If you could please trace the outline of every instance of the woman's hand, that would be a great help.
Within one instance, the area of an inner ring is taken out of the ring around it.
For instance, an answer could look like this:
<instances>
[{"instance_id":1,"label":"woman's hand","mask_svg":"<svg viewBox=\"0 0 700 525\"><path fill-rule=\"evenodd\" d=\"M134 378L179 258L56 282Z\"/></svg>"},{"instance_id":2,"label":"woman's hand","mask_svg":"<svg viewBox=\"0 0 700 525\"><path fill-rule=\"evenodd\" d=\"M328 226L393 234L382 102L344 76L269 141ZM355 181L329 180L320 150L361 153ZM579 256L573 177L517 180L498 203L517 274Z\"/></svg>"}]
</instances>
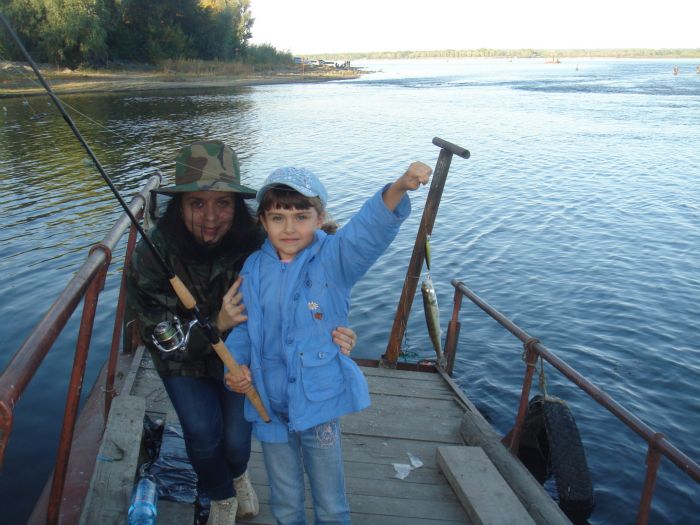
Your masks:
<instances>
[{"instance_id":1,"label":"woman's hand","mask_svg":"<svg viewBox=\"0 0 700 525\"><path fill-rule=\"evenodd\" d=\"M339 327L332 331L333 342L340 347L341 352L345 355L349 356L357 340L357 335L353 330L347 327Z\"/></svg>"},{"instance_id":2,"label":"woman's hand","mask_svg":"<svg viewBox=\"0 0 700 525\"><path fill-rule=\"evenodd\" d=\"M224 377L224 382L229 389L240 394L245 394L252 386L252 377L249 368L245 365L240 365L240 367L242 374L236 377L231 370L227 371Z\"/></svg>"},{"instance_id":3,"label":"woman's hand","mask_svg":"<svg viewBox=\"0 0 700 525\"><path fill-rule=\"evenodd\" d=\"M245 313L245 307L243 303L243 297L239 290L243 278L239 276L232 285L223 297L221 307L216 322L217 329L222 333L246 321L248 316Z\"/></svg>"}]
</instances>

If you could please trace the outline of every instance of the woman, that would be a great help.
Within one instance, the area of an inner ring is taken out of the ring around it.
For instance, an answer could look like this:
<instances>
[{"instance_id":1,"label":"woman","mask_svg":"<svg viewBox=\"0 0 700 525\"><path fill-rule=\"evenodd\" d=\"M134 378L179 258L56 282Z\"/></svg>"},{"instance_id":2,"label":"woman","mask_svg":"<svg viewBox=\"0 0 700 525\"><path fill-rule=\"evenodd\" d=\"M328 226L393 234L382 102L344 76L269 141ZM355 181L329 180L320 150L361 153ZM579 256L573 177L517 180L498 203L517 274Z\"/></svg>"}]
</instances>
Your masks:
<instances>
[{"instance_id":1,"label":"woman","mask_svg":"<svg viewBox=\"0 0 700 525\"><path fill-rule=\"evenodd\" d=\"M247 471L251 442L251 426L243 417L244 396L227 390L223 382L223 366L200 327L196 325L191 329L187 346L183 350L166 353L160 351L152 341L153 329L163 321L172 321L175 315L184 322L191 318L173 292L166 276L145 243L139 242L134 253L129 273L129 308L138 323L139 332L148 349L180 421L189 458L198 477L199 488L212 500L209 523L213 525L233 525L237 517L253 517L259 512L258 501ZM182 148L176 158L175 185L158 189L158 193L172 196L165 213L148 236L158 251L194 296L201 313L212 320L224 339L233 327L247 319L236 279L246 257L261 245L263 237L244 199L255 198L256 191L240 184L240 169L234 150L219 141L202 141ZM351 329L341 328L333 332L334 341L348 354L354 344L355 336Z\"/></svg>"}]
</instances>

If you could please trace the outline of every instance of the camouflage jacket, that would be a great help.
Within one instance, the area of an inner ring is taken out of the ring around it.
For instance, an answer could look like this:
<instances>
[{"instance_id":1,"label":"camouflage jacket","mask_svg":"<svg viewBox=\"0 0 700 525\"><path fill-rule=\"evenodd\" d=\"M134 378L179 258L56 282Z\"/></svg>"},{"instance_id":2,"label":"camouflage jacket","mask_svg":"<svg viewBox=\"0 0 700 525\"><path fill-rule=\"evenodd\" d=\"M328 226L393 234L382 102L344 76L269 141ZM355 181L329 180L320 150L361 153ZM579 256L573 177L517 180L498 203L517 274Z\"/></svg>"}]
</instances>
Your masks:
<instances>
[{"instance_id":1,"label":"camouflage jacket","mask_svg":"<svg viewBox=\"0 0 700 525\"><path fill-rule=\"evenodd\" d=\"M201 328L197 325L191 331L186 351L175 359L170 358L164 359L153 343L151 337L154 328L160 321L171 320L176 314L184 326L192 317L177 298L163 270L145 243L141 240L135 249L128 274L128 286L126 323L136 321L141 339L150 351L159 375L164 376L180 375L222 378L223 368L218 357L211 347ZM177 275L194 296L201 312L214 323L218 314L223 296L234 281L247 255L239 253L227 253L212 257L194 257L160 229L156 228L149 235L152 242ZM225 340L228 332L221 335Z\"/></svg>"}]
</instances>

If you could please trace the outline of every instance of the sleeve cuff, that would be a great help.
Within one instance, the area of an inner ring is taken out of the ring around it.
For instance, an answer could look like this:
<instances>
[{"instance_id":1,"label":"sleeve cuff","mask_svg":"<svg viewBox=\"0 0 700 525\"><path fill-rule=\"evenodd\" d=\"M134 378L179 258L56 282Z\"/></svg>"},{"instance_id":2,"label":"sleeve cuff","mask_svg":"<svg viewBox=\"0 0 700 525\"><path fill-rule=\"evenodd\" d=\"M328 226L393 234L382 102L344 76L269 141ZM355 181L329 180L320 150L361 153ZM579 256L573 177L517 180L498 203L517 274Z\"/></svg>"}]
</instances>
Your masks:
<instances>
[{"instance_id":1,"label":"sleeve cuff","mask_svg":"<svg viewBox=\"0 0 700 525\"><path fill-rule=\"evenodd\" d=\"M373 206L377 206L381 213L388 219L400 222L406 219L411 214L411 201L407 194L404 195L394 211L390 211L386 206L383 200L383 193L392 185L388 183L379 191L375 195L371 200Z\"/></svg>"}]
</instances>

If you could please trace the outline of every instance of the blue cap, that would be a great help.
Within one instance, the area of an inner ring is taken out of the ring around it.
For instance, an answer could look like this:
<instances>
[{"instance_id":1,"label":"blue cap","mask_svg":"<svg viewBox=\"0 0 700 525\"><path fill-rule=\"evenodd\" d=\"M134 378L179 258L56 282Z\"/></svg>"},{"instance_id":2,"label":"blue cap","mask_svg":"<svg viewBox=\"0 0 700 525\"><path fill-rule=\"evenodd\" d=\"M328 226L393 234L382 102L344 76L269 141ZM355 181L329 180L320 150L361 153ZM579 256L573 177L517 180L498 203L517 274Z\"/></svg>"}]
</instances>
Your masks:
<instances>
[{"instance_id":1,"label":"blue cap","mask_svg":"<svg viewBox=\"0 0 700 525\"><path fill-rule=\"evenodd\" d=\"M327 204L327 192L324 186L314 173L304 168L284 167L275 170L270 174L264 182L262 187L257 192L256 199L260 204L266 192L273 187L281 185L289 187L306 197L318 197L325 208Z\"/></svg>"}]
</instances>

